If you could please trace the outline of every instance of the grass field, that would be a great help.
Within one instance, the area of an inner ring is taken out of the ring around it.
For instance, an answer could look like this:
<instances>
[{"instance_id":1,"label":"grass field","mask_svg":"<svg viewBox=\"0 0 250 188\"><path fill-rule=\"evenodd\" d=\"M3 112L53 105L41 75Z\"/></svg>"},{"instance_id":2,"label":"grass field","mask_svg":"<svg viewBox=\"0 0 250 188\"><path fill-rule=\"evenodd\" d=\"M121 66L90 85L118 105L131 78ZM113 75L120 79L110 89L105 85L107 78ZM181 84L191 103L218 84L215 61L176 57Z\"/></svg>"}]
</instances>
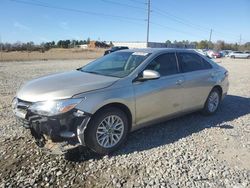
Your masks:
<instances>
[{"instance_id":1,"label":"grass field","mask_svg":"<svg viewBox=\"0 0 250 188\"><path fill-rule=\"evenodd\" d=\"M41 53L43 52L36 52L38 51L30 52L24 51L4 52L0 53L0 62L7 61L22 61L41 60L58 60L77 59L94 59L99 57L103 55L105 49L51 49L51 50Z\"/></svg>"},{"instance_id":2,"label":"grass field","mask_svg":"<svg viewBox=\"0 0 250 188\"><path fill-rule=\"evenodd\" d=\"M126 142L117 152L105 157L97 156L86 150L74 154L77 161L66 161L63 156L44 153L36 146L30 132L17 124L12 111L11 102L17 91L23 84L29 80L50 74L73 70L89 63L91 59L69 60L25 61L0 62L0 167L0 187L122 187L239 187L250 187L250 88L249 79L250 59L241 59L219 58L214 60L229 71L230 88L217 113L212 116L203 116L199 113L195 113L148 127L129 134Z\"/></svg>"}]
</instances>

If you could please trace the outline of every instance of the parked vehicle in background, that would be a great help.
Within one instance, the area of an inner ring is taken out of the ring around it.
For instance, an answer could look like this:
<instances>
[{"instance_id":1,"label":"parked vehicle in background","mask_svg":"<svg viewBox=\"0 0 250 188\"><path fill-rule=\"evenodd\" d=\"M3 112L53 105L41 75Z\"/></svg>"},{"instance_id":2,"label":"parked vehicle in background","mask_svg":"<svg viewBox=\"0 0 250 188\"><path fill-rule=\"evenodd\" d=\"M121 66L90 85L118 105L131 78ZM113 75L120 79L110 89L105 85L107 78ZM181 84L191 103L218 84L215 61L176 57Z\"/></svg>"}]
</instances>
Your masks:
<instances>
[{"instance_id":1,"label":"parked vehicle in background","mask_svg":"<svg viewBox=\"0 0 250 188\"><path fill-rule=\"evenodd\" d=\"M207 55L211 58L220 58L221 56L222 55L218 52L213 50L209 50L208 52L207 50Z\"/></svg>"},{"instance_id":2,"label":"parked vehicle in background","mask_svg":"<svg viewBox=\"0 0 250 188\"><path fill-rule=\"evenodd\" d=\"M76 70L47 76L33 80L25 84L18 92L16 96L13 100L12 107L15 115L25 128L30 129L31 133L36 140L37 145L40 147L48 146L50 150L55 145L64 152L80 145L84 145L96 152L100 154L106 154L111 152L118 148L125 140L128 133L139 128L189 113L200 110L206 115L211 115L216 112L222 100L227 93L229 85L228 78L228 71L211 60L191 50L177 49L158 49L150 48L148 49L138 49L118 51L98 59Z\"/></svg>"},{"instance_id":3,"label":"parked vehicle in background","mask_svg":"<svg viewBox=\"0 0 250 188\"><path fill-rule=\"evenodd\" d=\"M105 51L104 54L105 55L109 54L116 51L122 50L129 49L128 47L124 46L115 46L110 49Z\"/></svg>"},{"instance_id":4,"label":"parked vehicle in background","mask_svg":"<svg viewBox=\"0 0 250 188\"><path fill-rule=\"evenodd\" d=\"M228 55L232 58L245 58L250 59L250 53L248 53L240 51L235 51L231 53Z\"/></svg>"},{"instance_id":5,"label":"parked vehicle in background","mask_svg":"<svg viewBox=\"0 0 250 188\"><path fill-rule=\"evenodd\" d=\"M223 51L219 51L221 57L225 57L225 52Z\"/></svg>"},{"instance_id":6,"label":"parked vehicle in background","mask_svg":"<svg viewBox=\"0 0 250 188\"><path fill-rule=\"evenodd\" d=\"M207 56L207 54L201 49L195 49L196 52L202 55Z\"/></svg>"},{"instance_id":7,"label":"parked vehicle in background","mask_svg":"<svg viewBox=\"0 0 250 188\"><path fill-rule=\"evenodd\" d=\"M225 50L223 50L219 52L221 55L221 57L227 57L227 55L232 51Z\"/></svg>"},{"instance_id":8,"label":"parked vehicle in background","mask_svg":"<svg viewBox=\"0 0 250 188\"><path fill-rule=\"evenodd\" d=\"M206 57L211 59L212 58L208 56L207 53L208 50L204 49L195 49L193 50L200 54Z\"/></svg>"},{"instance_id":9,"label":"parked vehicle in background","mask_svg":"<svg viewBox=\"0 0 250 188\"><path fill-rule=\"evenodd\" d=\"M223 50L225 53L225 57L229 57L229 54L233 52L232 50Z\"/></svg>"}]
</instances>

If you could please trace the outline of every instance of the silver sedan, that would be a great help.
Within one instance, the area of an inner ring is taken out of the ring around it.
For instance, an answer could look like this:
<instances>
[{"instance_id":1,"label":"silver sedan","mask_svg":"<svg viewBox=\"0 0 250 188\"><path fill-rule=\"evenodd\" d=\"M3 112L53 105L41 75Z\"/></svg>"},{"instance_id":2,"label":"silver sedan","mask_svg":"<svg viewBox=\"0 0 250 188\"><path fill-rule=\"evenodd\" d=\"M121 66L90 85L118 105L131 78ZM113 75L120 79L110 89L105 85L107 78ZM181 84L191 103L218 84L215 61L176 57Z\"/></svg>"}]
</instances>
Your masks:
<instances>
[{"instance_id":1,"label":"silver sedan","mask_svg":"<svg viewBox=\"0 0 250 188\"><path fill-rule=\"evenodd\" d=\"M150 125L188 113L200 110L204 115L210 115L215 113L228 90L228 71L211 60L192 50L170 49L135 49L133 50L124 50L112 53L94 61L76 70L47 76L27 82L18 92L13 101L13 110L17 118L23 126L29 129L34 137L39 147L49 147L49 150L65 152L72 148L82 145L86 146L100 154L106 154L111 152L118 148L125 140L128 133L145 126Z\"/></svg>"}]
</instances>

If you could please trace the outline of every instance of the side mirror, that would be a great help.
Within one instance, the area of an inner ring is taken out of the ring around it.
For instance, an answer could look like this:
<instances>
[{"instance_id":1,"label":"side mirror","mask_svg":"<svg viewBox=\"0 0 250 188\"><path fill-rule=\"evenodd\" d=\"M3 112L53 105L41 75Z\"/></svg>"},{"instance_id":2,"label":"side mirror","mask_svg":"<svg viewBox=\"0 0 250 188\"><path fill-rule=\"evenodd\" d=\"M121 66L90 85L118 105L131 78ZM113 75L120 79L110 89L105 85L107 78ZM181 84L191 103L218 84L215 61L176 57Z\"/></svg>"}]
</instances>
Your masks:
<instances>
[{"instance_id":1,"label":"side mirror","mask_svg":"<svg viewBox=\"0 0 250 188\"><path fill-rule=\"evenodd\" d=\"M141 77L140 75L137 80L140 81L151 80L160 78L160 74L156 71L152 70L144 70Z\"/></svg>"}]
</instances>

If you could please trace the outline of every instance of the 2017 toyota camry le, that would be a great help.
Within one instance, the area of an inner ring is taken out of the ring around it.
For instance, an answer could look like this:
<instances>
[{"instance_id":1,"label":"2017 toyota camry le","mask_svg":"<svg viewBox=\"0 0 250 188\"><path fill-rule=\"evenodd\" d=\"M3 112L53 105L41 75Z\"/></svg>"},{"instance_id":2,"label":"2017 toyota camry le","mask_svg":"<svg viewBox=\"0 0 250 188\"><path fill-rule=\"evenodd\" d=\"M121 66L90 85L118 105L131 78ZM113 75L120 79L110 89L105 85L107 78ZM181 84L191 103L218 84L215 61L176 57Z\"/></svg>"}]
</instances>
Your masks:
<instances>
[{"instance_id":1,"label":"2017 toyota camry le","mask_svg":"<svg viewBox=\"0 0 250 188\"><path fill-rule=\"evenodd\" d=\"M94 61L76 70L68 72L55 74L35 79L25 84L18 92L12 103L13 110L15 115L25 128L28 128L35 139L38 146L60 151L65 152L72 148L82 145L86 146L92 150L99 154L106 154L111 152L118 148L125 140L128 133L142 127L195 111L201 110L206 115L214 114L217 110L222 100L227 93L229 85L228 78L228 71L211 60L191 50L175 49L152 49L142 49L124 50L112 53Z\"/></svg>"}]
</instances>

